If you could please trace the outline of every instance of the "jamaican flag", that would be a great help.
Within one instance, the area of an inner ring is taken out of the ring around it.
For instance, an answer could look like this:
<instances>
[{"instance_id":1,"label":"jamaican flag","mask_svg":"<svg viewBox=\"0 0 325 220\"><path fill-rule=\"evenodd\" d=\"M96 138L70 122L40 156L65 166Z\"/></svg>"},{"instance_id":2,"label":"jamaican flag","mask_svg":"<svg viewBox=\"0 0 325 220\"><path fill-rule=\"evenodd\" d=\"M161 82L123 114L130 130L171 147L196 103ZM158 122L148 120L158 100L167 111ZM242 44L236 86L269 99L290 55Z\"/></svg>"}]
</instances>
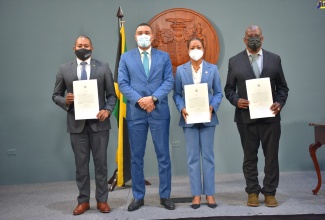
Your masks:
<instances>
[{"instance_id":1,"label":"jamaican flag","mask_svg":"<svg viewBox=\"0 0 325 220\"><path fill-rule=\"evenodd\" d=\"M131 180L131 171L130 166L131 168L130 155L130 149L127 128L127 124L125 119L126 117L126 100L123 95L119 90L118 82L118 68L120 57L123 53L127 51L126 43L126 39L125 32L123 24L122 23L120 30L119 40L117 53L116 60L114 76L114 84L117 97L117 101L114 109L113 114L116 117L118 126L118 143L116 156L117 170L117 186L120 187L124 185L127 181Z\"/></svg>"}]
</instances>

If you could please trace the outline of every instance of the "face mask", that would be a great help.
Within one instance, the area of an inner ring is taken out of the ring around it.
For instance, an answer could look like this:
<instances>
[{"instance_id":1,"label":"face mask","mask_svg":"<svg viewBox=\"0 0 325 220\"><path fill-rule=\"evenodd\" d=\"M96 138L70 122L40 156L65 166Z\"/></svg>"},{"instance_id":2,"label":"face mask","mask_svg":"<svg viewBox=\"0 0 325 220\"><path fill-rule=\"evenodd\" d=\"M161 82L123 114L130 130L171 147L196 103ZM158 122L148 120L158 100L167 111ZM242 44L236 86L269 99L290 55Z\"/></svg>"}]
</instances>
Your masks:
<instances>
[{"instance_id":1,"label":"face mask","mask_svg":"<svg viewBox=\"0 0 325 220\"><path fill-rule=\"evenodd\" d=\"M254 51L255 51L259 48L260 48L262 43L261 42L261 38L259 38L255 36L253 37L251 37L246 40L248 40L247 45L248 47Z\"/></svg>"},{"instance_id":2,"label":"face mask","mask_svg":"<svg viewBox=\"0 0 325 220\"><path fill-rule=\"evenodd\" d=\"M75 54L77 57L79 59L83 61L87 60L91 55L92 51L93 50L89 50L82 48L84 49L75 50Z\"/></svg>"},{"instance_id":3,"label":"face mask","mask_svg":"<svg viewBox=\"0 0 325 220\"><path fill-rule=\"evenodd\" d=\"M203 50L193 49L195 50L191 50L189 53L189 55L191 58L192 59L196 61L198 61L201 57L202 59L203 54Z\"/></svg>"},{"instance_id":4,"label":"face mask","mask_svg":"<svg viewBox=\"0 0 325 220\"><path fill-rule=\"evenodd\" d=\"M151 45L150 36L143 34L139 36L137 36L137 42L138 46L142 48L146 48L150 46Z\"/></svg>"}]
</instances>

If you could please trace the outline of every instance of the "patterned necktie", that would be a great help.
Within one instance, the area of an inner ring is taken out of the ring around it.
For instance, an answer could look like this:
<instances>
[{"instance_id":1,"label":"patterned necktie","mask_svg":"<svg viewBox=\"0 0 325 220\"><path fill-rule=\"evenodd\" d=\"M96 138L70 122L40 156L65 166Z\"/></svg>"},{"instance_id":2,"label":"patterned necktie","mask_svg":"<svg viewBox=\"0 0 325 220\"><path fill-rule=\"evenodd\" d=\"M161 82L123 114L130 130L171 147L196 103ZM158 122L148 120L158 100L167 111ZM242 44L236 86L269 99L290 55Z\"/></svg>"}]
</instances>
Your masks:
<instances>
[{"instance_id":1,"label":"patterned necktie","mask_svg":"<svg viewBox=\"0 0 325 220\"><path fill-rule=\"evenodd\" d=\"M256 76L256 78L259 78L260 76L260 72L257 61L259 57L259 54L252 54L250 55L252 59L252 63L251 64L254 72Z\"/></svg>"},{"instance_id":2,"label":"patterned necktie","mask_svg":"<svg viewBox=\"0 0 325 220\"><path fill-rule=\"evenodd\" d=\"M80 64L82 65L81 76L80 80L87 80L87 75L86 68L87 62L81 62Z\"/></svg>"},{"instance_id":3,"label":"patterned necktie","mask_svg":"<svg viewBox=\"0 0 325 220\"><path fill-rule=\"evenodd\" d=\"M147 77L149 73L149 63L148 54L147 56L148 52L147 51L143 51L142 54L144 54L143 59L143 63L144 69L146 73Z\"/></svg>"}]
</instances>

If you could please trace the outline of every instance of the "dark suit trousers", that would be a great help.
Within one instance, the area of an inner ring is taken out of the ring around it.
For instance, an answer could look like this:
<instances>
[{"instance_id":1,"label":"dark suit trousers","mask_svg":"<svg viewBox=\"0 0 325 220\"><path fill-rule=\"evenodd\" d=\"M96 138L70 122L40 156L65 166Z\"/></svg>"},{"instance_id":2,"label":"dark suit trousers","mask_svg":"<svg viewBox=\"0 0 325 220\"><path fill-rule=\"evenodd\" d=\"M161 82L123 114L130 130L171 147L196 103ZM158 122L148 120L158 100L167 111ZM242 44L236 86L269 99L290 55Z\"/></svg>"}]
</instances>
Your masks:
<instances>
[{"instance_id":1,"label":"dark suit trousers","mask_svg":"<svg viewBox=\"0 0 325 220\"><path fill-rule=\"evenodd\" d=\"M109 130L102 131L98 132L93 132L91 128L87 122L85 126L81 133L70 133L71 144L74 152L75 157L76 171L76 182L79 189L78 203L89 202L90 196L90 183L89 166L90 154L92 153L95 168L96 198L97 202L107 202L108 195L107 172L107 150L109 135Z\"/></svg>"},{"instance_id":2,"label":"dark suit trousers","mask_svg":"<svg viewBox=\"0 0 325 220\"><path fill-rule=\"evenodd\" d=\"M279 142L280 137L281 133L281 129L280 122L275 122L267 123L258 122L254 123L237 123L237 127L240 134L244 155L243 171L246 182L246 188L245 190L248 194L255 193L259 194L260 192L265 195L275 195L278 186L279 180L279 164L278 160ZM263 188L259 185L257 164L258 162L258 156L257 156L260 143L262 144L263 153L265 158L265 162L264 171L265 175L263 181Z\"/></svg>"}]
</instances>

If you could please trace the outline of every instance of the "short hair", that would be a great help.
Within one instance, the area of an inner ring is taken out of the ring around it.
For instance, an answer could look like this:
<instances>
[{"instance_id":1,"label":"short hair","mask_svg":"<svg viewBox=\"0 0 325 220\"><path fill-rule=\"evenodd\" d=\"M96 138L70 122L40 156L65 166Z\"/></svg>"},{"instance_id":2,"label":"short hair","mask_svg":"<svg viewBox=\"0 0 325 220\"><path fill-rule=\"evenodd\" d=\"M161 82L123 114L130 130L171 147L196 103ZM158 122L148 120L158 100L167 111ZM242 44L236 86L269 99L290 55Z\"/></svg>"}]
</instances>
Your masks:
<instances>
[{"instance_id":1,"label":"short hair","mask_svg":"<svg viewBox=\"0 0 325 220\"><path fill-rule=\"evenodd\" d=\"M90 42L91 47L92 46L92 42L90 38L88 36L84 35L80 35L76 38L75 43L76 44L77 39L81 38L85 38L89 40Z\"/></svg>"},{"instance_id":2,"label":"short hair","mask_svg":"<svg viewBox=\"0 0 325 220\"><path fill-rule=\"evenodd\" d=\"M261 37L263 34L262 33L262 29L257 25L250 25L250 26L246 28L245 33L245 37L247 34L247 30L256 29L258 29L260 31Z\"/></svg>"},{"instance_id":3,"label":"short hair","mask_svg":"<svg viewBox=\"0 0 325 220\"><path fill-rule=\"evenodd\" d=\"M205 48L203 41L199 38L193 37L195 38L191 38L187 43L187 48L188 50L191 42L196 40L200 42L201 42L203 48Z\"/></svg>"},{"instance_id":4,"label":"short hair","mask_svg":"<svg viewBox=\"0 0 325 220\"><path fill-rule=\"evenodd\" d=\"M136 29L138 29L138 27L143 26L147 26L152 30L151 26L147 23L140 23L137 27Z\"/></svg>"}]
</instances>

